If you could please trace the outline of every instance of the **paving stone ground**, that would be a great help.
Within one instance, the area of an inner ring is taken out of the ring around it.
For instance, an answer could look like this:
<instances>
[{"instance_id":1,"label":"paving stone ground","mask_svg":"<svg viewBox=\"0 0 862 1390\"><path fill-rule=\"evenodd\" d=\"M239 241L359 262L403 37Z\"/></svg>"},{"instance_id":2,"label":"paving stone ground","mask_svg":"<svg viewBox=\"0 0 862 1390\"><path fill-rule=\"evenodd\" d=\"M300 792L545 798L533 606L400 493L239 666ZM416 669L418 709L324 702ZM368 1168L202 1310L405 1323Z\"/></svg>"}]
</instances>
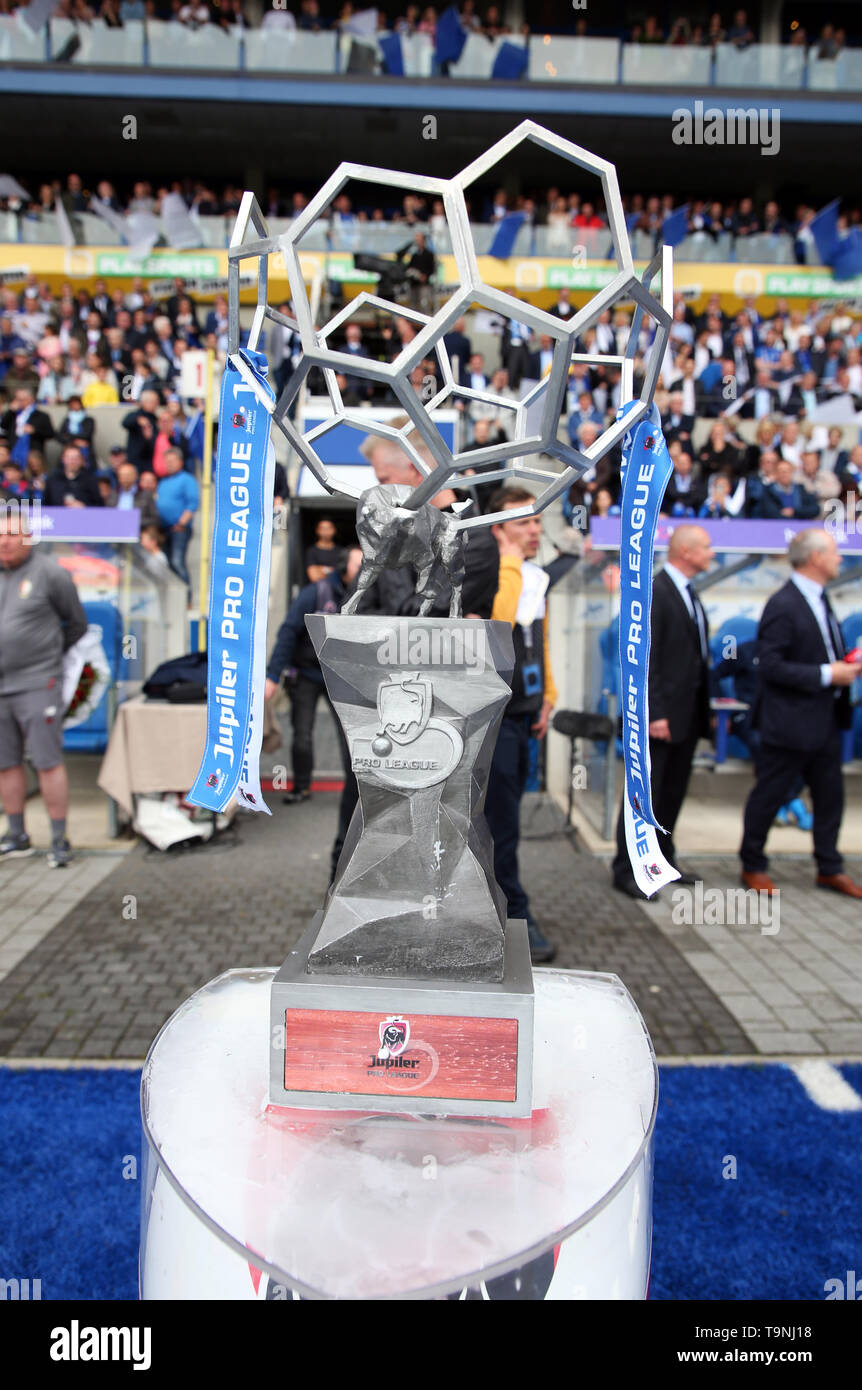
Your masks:
<instances>
[{"instance_id":1,"label":"paving stone ground","mask_svg":"<svg viewBox=\"0 0 862 1390\"><path fill-rule=\"evenodd\" d=\"M273 794L272 818L241 816L237 826L214 844L163 855L140 844L124 855L82 855L68 871L49 871L42 858L0 864L0 1055L10 1058L141 1059L161 1025L189 994L223 971L238 966L278 966L321 904L326 889L337 796L328 792L299 807L287 807ZM572 845L546 800L527 799L521 861L535 916L559 949L556 965L619 974L640 1007L659 1057L698 1055L862 1055L862 906L813 889L810 864L783 861L780 931L764 936L758 926L685 926L668 889L657 903L642 905L610 890L608 863ZM706 887L736 885L737 866L731 859L692 860Z\"/></svg>"}]
</instances>

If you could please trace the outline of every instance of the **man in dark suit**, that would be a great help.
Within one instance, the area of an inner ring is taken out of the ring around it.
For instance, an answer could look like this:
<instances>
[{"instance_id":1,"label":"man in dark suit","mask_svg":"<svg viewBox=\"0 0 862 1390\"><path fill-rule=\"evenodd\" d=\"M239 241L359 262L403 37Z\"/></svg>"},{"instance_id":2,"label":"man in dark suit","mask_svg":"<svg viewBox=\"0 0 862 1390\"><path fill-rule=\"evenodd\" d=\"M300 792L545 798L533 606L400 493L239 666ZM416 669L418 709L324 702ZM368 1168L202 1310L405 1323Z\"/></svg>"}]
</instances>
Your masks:
<instances>
[{"instance_id":1,"label":"man in dark suit","mask_svg":"<svg viewBox=\"0 0 862 1390\"><path fill-rule=\"evenodd\" d=\"M60 466L48 475L43 499L45 506L64 506L78 508L103 506L103 500L94 474L85 468L83 452L76 445L68 445L63 452Z\"/></svg>"},{"instance_id":2,"label":"man in dark suit","mask_svg":"<svg viewBox=\"0 0 862 1390\"><path fill-rule=\"evenodd\" d=\"M152 466L154 446L158 426L156 413L162 402L158 391L146 388L141 391L137 407L122 418L122 426L127 435L126 453L129 461L134 463L139 472Z\"/></svg>"},{"instance_id":3,"label":"man in dark suit","mask_svg":"<svg viewBox=\"0 0 862 1390\"><path fill-rule=\"evenodd\" d=\"M693 473L693 465L690 453L678 447L670 449L674 465L674 470L668 482L661 506L661 515L697 516L706 498L707 486Z\"/></svg>"},{"instance_id":4,"label":"man in dark suit","mask_svg":"<svg viewBox=\"0 0 862 1390\"><path fill-rule=\"evenodd\" d=\"M670 393L668 410L662 418L662 428L668 445L676 439L680 440L686 448L690 448L691 435L694 427L694 416L685 414L683 410L683 396L681 391L674 390Z\"/></svg>"},{"instance_id":5,"label":"man in dark suit","mask_svg":"<svg viewBox=\"0 0 862 1390\"><path fill-rule=\"evenodd\" d=\"M505 320L501 344L502 363L507 369L510 387L517 392L523 377L529 375L528 368L533 355L532 342L532 331L529 325L516 317Z\"/></svg>"},{"instance_id":6,"label":"man in dark suit","mask_svg":"<svg viewBox=\"0 0 862 1390\"><path fill-rule=\"evenodd\" d=\"M690 581L707 570L714 559L709 536L703 528L690 523L676 526L670 540L667 563L654 581L651 620L651 645L649 671L649 736L652 804L655 817L666 833L658 835L658 844L666 860L679 870L673 839L674 828L687 790L694 753L699 738L708 735L710 726L708 663L709 628L704 608ZM617 853L613 862L613 886L637 899L645 896L634 881L626 844L623 808L617 823ZM680 883L693 884L693 877L680 870Z\"/></svg>"},{"instance_id":7,"label":"man in dark suit","mask_svg":"<svg viewBox=\"0 0 862 1390\"><path fill-rule=\"evenodd\" d=\"M186 283L184 279L177 276L174 280L174 293L166 300L162 306L162 310L170 319L172 323L176 320L181 300L189 297L189 293L186 287Z\"/></svg>"},{"instance_id":8,"label":"man in dark suit","mask_svg":"<svg viewBox=\"0 0 862 1390\"><path fill-rule=\"evenodd\" d=\"M742 882L746 887L771 894L777 890L769 875L764 847L771 823L800 775L807 782L812 794L814 822L814 855L818 865L817 886L862 899L862 887L847 875L837 845L843 809L843 780L841 762L841 731L851 726L849 687L862 671L862 663L847 663L841 632L824 587L839 574L841 556L834 537L813 527L798 534L791 543L787 555L794 572L790 580L766 602L757 637L759 682L751 723L762 739L756 781L746 804L741 848Z\"/></svg>"},{"instance_id":9,"label":"man in dark suit","mask_svg":"<svg viewBox=\"0 0 862 1390\"><path fill-rule=\"evenodd\" d=\"M560 288L558 295L558 299L555 305L550 307L549 312L564 321L574 316L576 312L575 308L570 301L570 290L566 288Z\"/></svg>"},{"instance_id":10,"label":"man in dark suit","mask_svg":"<svg viewBox=\"0 0 862 1390\"><path fill-rule=\"evenodd\" d=\"M465 322L463 318L459 318L455 323L450 331L444 335L444 344L448 353L453 372L461 386L465 384L469 364L472 353L471 341L464 332Z\"/></svg>"},{"instance_id":11,"label":"man in dark suit","mask_svg":"<svg viewBox=\"0 0 862 1390\"><path fill-rule=\"evenodd\" d=\"M757 369L755 384L745 394L739 411L741 418L759 420L781 411L777 390L773 384L770 369L766 366L762 366Z\"/></svg>"},{"instance_id":12,"label":"man in dark suit","mask_svg":"<svg viewBox=\"0 0 862 1390\"><path fill-rule=\"evenodd\" d=\"M758 519L799 519L812 520L818 517L820 510L818 497L799 484L794 482L794 466L788 459L778 459L775 480L764 485L751 513L752 517Z\"/></svg>"},{"instance_id":13,"label":"man in dark suit","mask_svg":"<svg viewBox=\"0 0 862 1390\"><path fill-rule=\"evenodd\" d=\"M33 449L43 454L46 441L52 439L54 433L50 417L47 413L36 408L34 391L27 387L21 387L15 391L11 406L5 410L0 418L0 435L9 444L12 456L26 467L28 453Z\"/></svg>"}]
</instances>

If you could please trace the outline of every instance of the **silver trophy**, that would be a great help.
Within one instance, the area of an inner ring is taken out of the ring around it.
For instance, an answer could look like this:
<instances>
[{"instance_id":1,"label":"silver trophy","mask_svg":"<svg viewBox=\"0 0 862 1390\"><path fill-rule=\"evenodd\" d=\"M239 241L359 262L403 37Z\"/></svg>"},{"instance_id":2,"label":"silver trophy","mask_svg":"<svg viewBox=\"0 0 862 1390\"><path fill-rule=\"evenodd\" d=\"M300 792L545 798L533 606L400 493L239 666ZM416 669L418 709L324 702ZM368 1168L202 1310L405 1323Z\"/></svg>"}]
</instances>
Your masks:
<instances>
[{"instance_id":1,"label":"silver trophy","mask_svg":"<svg viewBox=\"0 0 862 1390\"><path fill-rule=\"evenodd\" d=\"M364 557L356 594L339 617L316 615L307 620L329 693L347 739L360 799L326 903L272 983L270 1099L272 1105L524 1117L531 1113L533 991L526 923L506 920L505 903L493 876L491 843L482 811L494 744L507 699L514 658L509 624L460 618L465 540L471 528L538 513L559 497L649 412L671 327L670 255L663 247L639 277L634 267L614 166L529 120L524 122L448 181L343 162L282 236L271 238L253 194L244 194L229 252L230 353L250 387L256 384L239 356L241 263L257 259L257 302L247 346L257 349L267 318L297 331L303 351L275 405L257 393L261 404L324 488L357 498L357 530ZM533 141L601 179L616 271L601 290L567 322L482 282L471 233L464 192L524 141ZM430 194L443 201L459 282L432 315L362 292L320 328L315 325L299 259L299 242L350 179ZM474 304L525 323L554 342L550 372L515 406L513 439L467 453L451 451L435 424L434 411L457 398L510 405L455 380L442 338ZM626 412L582 451L557 437L576 341L608 308L634 303L625 353L576 359L619 366ZM396 442L422 478L414 488L379 485L363 491L331 476L315 448L316 439L341 422ZM367 304L414 321L419 331L390 364L330 349L332 334ZM482 469L482 482L524 481L538 489L533 503L473 517L441 513L430 502L444 487L462 484L467 470ZM362 592L383 568L414 565L422 604L418 618L368 617L352 614ZM337 380L339 372L387 384L408 418L399 428L369 419L367 410L345 406ZM288 415L312 367L321 368L332 410L329 420L305 433ZM283 255L296 319L286 317L267 303L267 258ZM410 374L433 352L441 365L443 386L428 402L413 387ZM632 398L633 367L645 312L656 324L639 398ZM448 619L426 616L443 595L450 597ZM663 303L649 290L660 271Z\"/></svg>"}]
</instances>

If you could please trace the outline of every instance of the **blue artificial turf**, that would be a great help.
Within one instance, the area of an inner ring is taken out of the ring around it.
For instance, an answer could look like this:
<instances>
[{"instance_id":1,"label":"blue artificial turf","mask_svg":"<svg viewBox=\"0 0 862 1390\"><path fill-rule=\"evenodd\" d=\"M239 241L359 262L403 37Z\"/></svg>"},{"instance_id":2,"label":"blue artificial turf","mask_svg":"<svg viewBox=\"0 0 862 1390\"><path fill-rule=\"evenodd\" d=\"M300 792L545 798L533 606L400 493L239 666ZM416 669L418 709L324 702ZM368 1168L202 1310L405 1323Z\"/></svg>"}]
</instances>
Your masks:
<instances>
[{"instance_id":1,"label":"blue artificial turf","mask_svg":"<svg viewBox=\"0 0 862 1390\"><path fill-rule=\"evenodd\" d=\"M656 1140L653 1252L650 1297L660 1299L824 1300L826 1280L845 1277L847 1269L862 1269L862 1204L858 1195L862 1150L862 1112L828 1113L812 1102L792 1072L780 1065L756 1066L663 1068ZM841 1067L845 1078L862 1097L862 1065ZM725 1156L736 1157L736 1179L722 1177Z\"/></svg>"},{"instance_id":2,"label":"blue artificial turf","mask_svg":"<svg viewBox=\"0 0 862 1390\"><path fill-rule=\"evenodd\" d=\"M141 1170L140 1072L115 1070L0 1070L0 1277L40 1279L42 1299L136 1299ZM138 1178L124 1180L123 1169L129 1154L137 1161Z\"/></svg>"},{"instance_id":3,"label":"blue artificial turf","mask_svg":"<svg viewBox=\"0 0 862 1390\"><path fill-rule=\"evenodd\" d=\"M862 1204L859 1200L859 1166L862 1153L862 1112L839 1114L820 1111L786 1067L760 1066L663 1068L656 1141L653 1258L650 1291L652 1299L824 1299L826 1281L862 1268ZM41 1279L43 1299L134 1299L137 1295L137 1254L140 1201L139 1072L90 1070L14 1070L0 1067L0 1278ZM842 1067L844 1076L862 1096L862 1065ZM129 1155L138 1160L138 1179L123 1179ZM722 1177L728 1155L736 1158L737 1178Z\"/></svg>"}]
</instances>

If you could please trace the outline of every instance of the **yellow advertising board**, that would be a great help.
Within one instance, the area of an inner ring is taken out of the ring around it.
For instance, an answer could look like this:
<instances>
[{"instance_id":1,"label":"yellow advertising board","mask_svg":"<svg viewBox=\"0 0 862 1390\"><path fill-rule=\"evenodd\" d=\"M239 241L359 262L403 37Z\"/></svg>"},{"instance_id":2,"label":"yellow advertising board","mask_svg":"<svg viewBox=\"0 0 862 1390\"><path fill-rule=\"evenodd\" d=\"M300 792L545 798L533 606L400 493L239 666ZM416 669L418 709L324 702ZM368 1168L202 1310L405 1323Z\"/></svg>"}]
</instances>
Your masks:
<instances>
[{"instance_id":1,"label":"yellow advertising board","mask_svg":"<svg viewBox=\"0 0 862 1390\"><path fill-rule=\"evenodd\" d=\"M182 277L197 300L210 300L227 286L227 252L218 250L183 251L155 250L142 259L134 259L124 247L74 247L3 243L0 247L0 282L14 288L31 273L48 282L56 292L67 280L74 288L91 287L94 281L102 278L109 288L129 289L137 278L149 283L157 294L166 293L173 278ZM732 263L675 262L675 285L698 309L709 295L719 293L724 309L734 311L745 298L753 295L761 312L769 312L777 301L862 300L862 276L836 282L831 271L823 268ZM612 262L597 261L574 264L570 261L535 258L499 260L485 255L478 260L483 282L547 307L554 303L561 288L568 288L573 303L580 306L612 279L617 269ZM342 283L347 298L376 283L373 276L355 270L350 253L301 253L302 268L309 284L315 276ZM273 256L269 264L270 303L289 296L289 287L280 256ZM254 261L243 262L243 300L254 301ZM453 285L457 279L453 257L440 257L442 282Z\"/></svg>"}]
</instances>

